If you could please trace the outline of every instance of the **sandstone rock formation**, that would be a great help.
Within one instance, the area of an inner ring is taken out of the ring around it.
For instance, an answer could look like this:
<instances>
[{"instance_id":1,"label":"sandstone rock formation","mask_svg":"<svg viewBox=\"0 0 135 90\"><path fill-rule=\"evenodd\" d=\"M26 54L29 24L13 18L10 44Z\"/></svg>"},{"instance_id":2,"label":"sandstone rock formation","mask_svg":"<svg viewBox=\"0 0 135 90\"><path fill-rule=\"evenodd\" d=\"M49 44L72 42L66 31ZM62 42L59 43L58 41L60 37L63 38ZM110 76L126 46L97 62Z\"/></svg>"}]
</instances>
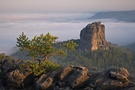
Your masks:
<instances>
[{"instance_id":1,"label":"sandstone rock formation","mask_svg":"<svg viewBox=\"0 0 135 90\"><path fill-rule=\"evenodd\" d=\"M135 90L135 77L131 76L127 69L123 68L108 68L104 70L100 71L89 69L85 67L81 66L75 66L71 65L73 66L66 67L62 69L61 68L53 72L47 73L42 75L38 77L33 77L33 75L31 72L31 70L26 73L26 72L28 69L26 68L27 70L23 72L21 71L16 67L15 70L9 71L5 73L3 69L1 71L0 82L0 90ZM12 69L11 65L8 65L5 63L1 64L1 68L3 66L11 67ZM8 60L4 61L7 62L7 61Z\"/></svg>"},{"instance_id":2,"label":"sandstone rock formation","mask_svg":"<svg viewBox=\"0 0 135 90\"><path fill-rule=\"evenodd\" d=\"M32 72L27 73L26 75L22 73L18 70L13 70L15 71L12 71L6 74L7 84L8 87L13 87L20 88L24 87L28 85L29 86L30 85L32 81L30 80L34 79L33 76Z\"/></svg>"},{"instance_id":3,"label":"sandstone rock formation","mask_svg":"<svg viewBox=\"0 0 135 90\"><path fill-rule=\"evenodd\" d=\"M21 88L27 87L29 86L33 83L34 79L34 75L31 69L29 67L29 70L27 66L23 68L25 70L23 71L19 70L19 64L20 66L23 62L23 64L25 63L21 60L13 60L15 59L11 60L5 59L3 60L1 60L0 63L0 72L1 70L0 75L0 80L3 86L5 86L6 88L5 90L8 90L7 89L7 87L10 88L8 87L18 88L16 89ZM0 88L0 90L2 89ZM5 89L3 89L1 90L3 90ZM0 85L1 86L1 83Z\"/></svg>"},{"instance_id":4,"label":"sandstone rock formation","mask_svg":"<svg viewBox=\"0 0 135 90\"><path fill-rule=\"evenodd\" d=\"M35 90L50 90L51 84L52 86L53 79L50 77L47 78L47 77L44 73L36 82Z\"/></svg>"},{"instance_id":5,"label":"sandstone rock formation","mask_svg":"<svg viewBox=\"0 0 135 90\"><path fill-rule=\"evenodd\" d=\"M72 88L79 88L84 87L86 82L89 78L88 73L88 69L85 67L79 66L81 67L70 66L68 67L66 67L60 74L60 82L58 83L64 83L62 84L64 85L61 84L60 87L60 88L64 86L63 85L65 86L69 86L68 87L70 86Z\"/></svg>"},{"instance_id":6,"label":"sandstone rock formation","mask_svg":"<svg viewBox=\"0 0 135 90\"><path fill-rule=\"evenodd\" d=\"M82 49L93 50L91 51L95 50L100 49L98 48L105 50L109 49L108 48L108 44L105 37L105 27L102 23L101 25L101 22L95 22L91 24L89 24L84 28L81 30L80 37L80 48Z\"/></svg>"}]
</instances>

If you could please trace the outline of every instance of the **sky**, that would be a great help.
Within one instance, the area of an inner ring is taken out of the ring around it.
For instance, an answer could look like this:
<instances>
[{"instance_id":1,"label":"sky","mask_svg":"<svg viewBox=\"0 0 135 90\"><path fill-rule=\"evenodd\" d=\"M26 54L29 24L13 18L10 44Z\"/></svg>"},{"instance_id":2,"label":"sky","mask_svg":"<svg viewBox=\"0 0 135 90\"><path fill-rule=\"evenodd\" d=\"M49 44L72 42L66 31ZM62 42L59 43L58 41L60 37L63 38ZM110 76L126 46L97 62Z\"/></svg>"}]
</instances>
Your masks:
<instances>
[{"instance_id":1,"label":"sky","mask_svg":"<svg viewBox=\"0 0 135 90\"><path fill-rule=\"evenodd\" d=\"M135 0L0 0L0 12L81 12L98 11L111 11L109 10L113 11L128 10L135 10Z\"/></svg>"}]
</instances>

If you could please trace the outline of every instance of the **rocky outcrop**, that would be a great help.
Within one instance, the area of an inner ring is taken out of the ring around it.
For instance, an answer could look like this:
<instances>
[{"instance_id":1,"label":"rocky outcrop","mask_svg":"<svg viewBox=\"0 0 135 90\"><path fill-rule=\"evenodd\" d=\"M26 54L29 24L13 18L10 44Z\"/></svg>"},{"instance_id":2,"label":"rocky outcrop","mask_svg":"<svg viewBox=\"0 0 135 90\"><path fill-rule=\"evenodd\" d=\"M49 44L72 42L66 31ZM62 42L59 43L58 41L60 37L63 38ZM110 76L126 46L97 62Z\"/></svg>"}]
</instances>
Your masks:
<instances>
[{"instance_id":1,"label":"rocky outcrop","mask_svg":"<svg viewBox=\"0 0 135 90\"><path fill-rule=\"evenodd\" d=\"M15 71L12 71L6 74L7 84L8 87L13 87L20 88L24 88L26 86L30 85L32 81L32 78L34 81L33 74L32 72L29 72L27 75L22 73L18 70L13 70ZM29 77L29 78L28 79L28 77ZM29 83L28 84L28 82L29 82Z\"/></svg>"},{"instance_id":2,"label":"rocky outcrop","mask_svg":"<svg viewBox=\"0 0 135 90\"><path fill-rule=\"evenodd\" d=\"M51 85L52 87L53 79L50 77L46 78L48 77L44 74L36 81L36 83L35 90L50 90Z\"/></svg>"},{"instance_id":3,"label":"rocky outcrop","mask_svg":"<svg viewBox=\"0 0 135 90\"><path fill-rule=\"evenodd\" d=\"M54 90L132 90L132 89L134 90L135 86L135 82L130 79L131 77L131 76L128 71L127 69L123 68L109 68L105 70L101 71L90 71L85 67L80 67L70 66L68 67L67 67L62 71L60 75L59 84L58 86L56 85ZM62 80L61 78L62 75Z\"/></svg>"},{"instance_id":4,"label":"rocky outcrop","mask_svg":"<svg viewBox=\"0 0 135 90\"><path fill-rule=\"evenodd\" d=\"M34 76L30 69L26 66L22 71L17 68L19 67L16 67L20 63L16 64L14 62L16 68L12 69L13 70L9 69L13 65L7 65L7 67L8 68L4 68L9 70L10 71L6 72L2 69L0 70L4 73L0 73L2 74L0 77L0 89L3 90L134 90L135 88L135 77L131 76L127 69L123 68L110 68L98 71L99 70L89 69L88 68L81 66L69 66L62 69L60 67L58 70L44 74L38 77L34 77ZM1 67L5 66L6 67L6 62L8 62L8 60L7 59L3 65L1 61Z\"/></svg>"},{"instance_id":5,"label":"rocky outcrop","mask_svg":"<svg viewBox=\"0 0 135 90\"><path fill-rule=\"evenodd\" d=\"M135 87L135 83L134 82L129 80L130 76L129 71L128 73L127 69L123 68L110 68L106 70L104 70L96 75L94 78L91 78L91 81L89 86L87 87L93 87L94 89L95 90L124 90L124 89L128 90L130 88Z\"/></svg>"},{"instance_id":6,"label":"rocky outcrop","mask_svg":"<svg viewBox=\"0 0 135 90\"><path fill-rule=\"evenodd\" d=\"M108 44L105 37L105 27L102 23L101 25L101 22L95 22L91 24L89 24L84 28L81 30L80 37L80 48L82 49L93 50L91 51L99 49L107 50L108 48Z\"/></svg>"},{"instance_id":7,"label":"rocky outcrop","mask_svg":"<svg viewBox=\"0 0 135 90\"><path fill-rule=\"evenodd\" d=\"M19 67L22 63L23 64L25 63L21 60L17 60L11 59L13 60L5 59L3 60L1 60L0 65L1 63L0 68L1 74L0 78L2 82L1 82L4 87L5 85L6 89L7 87L10 88L8 87L19 88L24 88L29 86L33 84L32 83L34 82L34 75L32 71L33 70L29 68L29 70L27 66L23 68L25 70L21 71L19 68Z\"/></svg>"},{"instance_id":8,"label":"rocky outcrop","mask_svg":"<svg viewBox=\"0 0 135 90\"><path fill-rule=\"evenodd\" d=\"M89 78L88 73L88 69L85 67L80 67L70 66L68 67L67 67L61 72L60 77L60 82L58 83L62 83L60 85L60 87L66 86L69 87L70 86L72 88L80 88L85 86L86 82Z\"/></svg>"},{"instance_id":9,"label":"rocky outcrop","mask_svg":"<svg viewBox=\"0 0 135 90\"><path fill-rule=\"evenodd\" d=\"M12 71L16 69L17 67L18 69L19 64L23 63L22 62L22 60L17 60L19 59L15 60L17 59L8 60L10 59L3 59L5 60L1 60L0 64L1 62L1 68L3 72L1 73L7 73Z\"/></svg>"}]
</instances>

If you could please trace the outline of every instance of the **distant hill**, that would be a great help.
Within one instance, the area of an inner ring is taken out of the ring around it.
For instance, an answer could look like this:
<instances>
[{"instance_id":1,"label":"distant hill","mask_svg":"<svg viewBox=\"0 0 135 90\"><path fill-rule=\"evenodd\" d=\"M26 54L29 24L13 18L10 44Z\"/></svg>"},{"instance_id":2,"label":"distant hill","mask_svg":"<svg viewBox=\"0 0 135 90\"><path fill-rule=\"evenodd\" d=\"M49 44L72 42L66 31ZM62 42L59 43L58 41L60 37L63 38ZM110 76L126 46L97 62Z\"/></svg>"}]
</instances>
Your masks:
<instances>
[{"instance_id":1,"label":"distant hill","mask_svg":"<svg viewBox=\"0 0 135 90\"><path fill-rule=\"evenodd\" d=\"M115 11L105 12L101 12L97 13L93 16L89 19L115 19L121 21L131 22L135 22L135 10L131 10L133 11Z\"/></svg>"},{"instance_id":2,"label":"distant hill","mask_svg":"<svg viewBox=\"0 0 135 90\"><path fill-rule=\"evenodd\" d=\"M133 43L125 46L125 47L130 49L135 52L135 42Z\"/></svg>"}]
</instances>

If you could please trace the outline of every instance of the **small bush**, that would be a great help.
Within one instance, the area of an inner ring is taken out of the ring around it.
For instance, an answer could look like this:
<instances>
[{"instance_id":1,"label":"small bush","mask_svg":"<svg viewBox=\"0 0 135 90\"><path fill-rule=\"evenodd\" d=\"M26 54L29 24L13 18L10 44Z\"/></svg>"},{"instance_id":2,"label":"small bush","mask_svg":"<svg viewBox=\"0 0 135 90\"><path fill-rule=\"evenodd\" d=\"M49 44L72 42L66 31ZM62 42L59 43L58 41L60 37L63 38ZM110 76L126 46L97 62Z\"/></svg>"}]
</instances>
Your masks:
<instances>
[{"instance_id":1,"label":"small bush","mask_svg":"<svg viewBox=\"0 0 135 90\"><path fill-rule=\"evenodd\" d=\"M35 76L38 76L44 73L51 72L57 69L59 66L58 64L48 60L49 61L43 62L40 64L36 62L33 62L29 60L26 60L28 61L24 61L26 62L20 65L20 70L21 72L25 72L25 68L28 67L26 68L31 68L33 73L34 73Z\"/></svg>"}]
</instances>

